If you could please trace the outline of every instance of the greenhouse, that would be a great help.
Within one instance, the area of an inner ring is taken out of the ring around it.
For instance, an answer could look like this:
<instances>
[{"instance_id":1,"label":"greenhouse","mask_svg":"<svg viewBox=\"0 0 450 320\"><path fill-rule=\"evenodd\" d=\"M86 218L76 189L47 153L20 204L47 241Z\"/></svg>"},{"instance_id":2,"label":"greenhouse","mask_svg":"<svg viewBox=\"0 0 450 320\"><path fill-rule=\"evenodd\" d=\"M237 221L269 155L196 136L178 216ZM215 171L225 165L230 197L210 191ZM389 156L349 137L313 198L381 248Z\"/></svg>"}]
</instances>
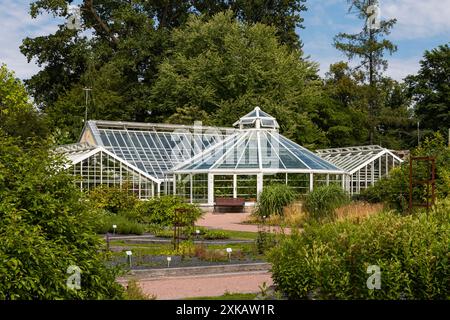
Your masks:
<instances>
[{"instance_id":1,"label":"greenhouse","mask_svg":"<svg viewBox=\"0 0 450 320\"><path fill-rule=\"evenodd\" d=\"M90 190L100 185L109 186L124 186L141 199L149 199L159 193L161 181L153 177L136 167L113 154L104 148L99 146L95 146L85 143L80 143L76 144L60 146L56 150L57 153L63 154L68 161L66 168L76 177L76 184L83 190Z\"/></svg>"},{"instance_id":2,"label":"greenhouse","mask_svg":"<svg viewBox=\"0 0 450 320\"><path fill-rule=\"evenodd\" d=\"M102 147L128 163L138 168L149 175L157 179L162 180L161 191L167 194L171 194L171 177L167 177L167 173L176 165L190 158L235 132L235 128L226 128L202 126L199 122L192 126L167 124L112 121L103 121L91 120L86 123L80 138L80 142Z\"/></svg>"},{"instance_id":3,"label":"greenhouse","mask_svg":"<svg viewBox=\"0 0 450 320\"><path fill-rule=\"evenodd\" d=\"M178 165L172 169L174 193L184 197L193 202L213 205L217 197L234 198L243 198L248 202L255 202L264 186L276 183L282 183L290 186L299 193L306 193L319 185L338 184L343 186L345 171L332 164L310 151L279 134L278 130L279 126L276 119L257 108L242 118L233 125L240 127L234 133L200 153Z\"/></svg>"},{"instance_id":4,"label":"greenhouse","mask_svg":"<svg viewBox=\"0 0 450 320\"><path fill-rule=\"evenodd\" d=\"M371 145L367 146L362 146L326 149L317 150L317 154L322 158L332 163L346 172L345 183L345 189L351 194L358 194L364 189L372 185L381 178L387 175L391 169L400 165L403 161L396 155L387 149L377 145Z\"/></svg>"}]
</instances>

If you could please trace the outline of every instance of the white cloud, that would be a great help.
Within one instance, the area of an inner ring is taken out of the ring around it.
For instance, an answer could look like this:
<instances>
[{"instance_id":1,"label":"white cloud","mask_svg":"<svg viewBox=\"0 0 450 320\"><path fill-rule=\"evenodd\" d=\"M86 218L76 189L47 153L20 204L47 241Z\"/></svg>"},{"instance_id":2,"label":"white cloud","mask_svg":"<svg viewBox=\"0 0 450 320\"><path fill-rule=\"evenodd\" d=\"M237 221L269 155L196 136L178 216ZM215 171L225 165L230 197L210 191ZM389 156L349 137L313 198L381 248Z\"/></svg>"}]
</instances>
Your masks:
<instances>
[{"instance_id":1,"label":"white cloud","mask_svg":"<svg viewBox=\"0 0 450 320\"><path fill-rule=\"evenodd\" d=\"M29 14L29 1L1 0L0 5L0 63L5 63L11 71L12 69L18 78L25 79L39 71L39 67L34 62L28 63L26 57L21 53L19 48L22 42L25 37L34 37L53 33L57 28L58 21L60 24L62 20L56 20L51 16L46 15L40 16L36 19L32 19Z\"/></svg>"},{"instance_id":2,"label":"white cloud","mask_svg":"<svg viewBox=\"0 0 450 320\"><path fill-rule=\"evenodd\" d=\"M420 67L420 63L421 57L413 57L415 58L402 59L396 58L392 58L388 59L389 65L388 69L386 71L386 75L389 76L398 81L402 81L408 75L417 73Z\"/></svg>"},{"instance_id":3,"label":"white cloud","mask_svg":"<svg viewBox=\"0 0 450 320\"><path fill-rule=\"evenodd\" d=\"M450 0L381 0L380 3L381 14L383 18L397 18L397 23L394 28L392 34L392 39L413 39L429 37L441 35L446 35L450 34Z\"/></svg>"}]
</instances>

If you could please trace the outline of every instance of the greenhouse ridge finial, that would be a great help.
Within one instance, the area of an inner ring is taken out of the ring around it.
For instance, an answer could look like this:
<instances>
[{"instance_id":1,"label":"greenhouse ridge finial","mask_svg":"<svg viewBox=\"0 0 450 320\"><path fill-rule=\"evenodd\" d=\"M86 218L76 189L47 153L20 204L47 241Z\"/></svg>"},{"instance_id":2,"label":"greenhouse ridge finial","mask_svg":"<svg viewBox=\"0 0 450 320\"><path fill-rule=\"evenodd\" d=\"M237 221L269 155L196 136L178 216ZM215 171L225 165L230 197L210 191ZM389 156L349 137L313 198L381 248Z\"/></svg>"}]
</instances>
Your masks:
<instances>
[{"instance_id":1,"label":"greenhouse ridge finial","mask_svg":"<svg viewBox=\"0 0 450 320\"><path fill-rule=\"evenodd\" d=\"M273 129L278 129L279 125L274 117L261 110L260 106L256 106L251 112L242 117L232 125L235 126L239 126L240 129L250 128L254 128L258 129L262 128Z\"/></svg>"}]
</instances>

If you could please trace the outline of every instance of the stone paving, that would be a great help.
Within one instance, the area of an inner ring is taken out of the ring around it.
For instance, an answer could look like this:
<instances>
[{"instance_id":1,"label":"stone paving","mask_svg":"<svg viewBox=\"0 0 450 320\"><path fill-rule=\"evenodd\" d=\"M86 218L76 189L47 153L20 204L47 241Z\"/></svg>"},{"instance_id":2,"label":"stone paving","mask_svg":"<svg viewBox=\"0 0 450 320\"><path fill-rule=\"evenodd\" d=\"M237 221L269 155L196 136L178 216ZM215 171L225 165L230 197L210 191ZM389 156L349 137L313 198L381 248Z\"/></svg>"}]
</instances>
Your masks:
<instances>
[{"instance_id":1,"label":"stone paving","mask_svg":"<svg viewBox=\"0 0 450 320\"><path fill-rule=\"evenodd\" d=\"M256 293L260 292L260 287L265 282L268 287L273 284L270 272L264 271L257 271L253 272L247 272L220 274L216 274L201 276L177 277L170 277L154 279L140 279L139 283L144 293L156 295L156 299L160 299L164 300L171 299L178 299L211 296L220 296L226 293Z\"/></svg>"}]
</instances>

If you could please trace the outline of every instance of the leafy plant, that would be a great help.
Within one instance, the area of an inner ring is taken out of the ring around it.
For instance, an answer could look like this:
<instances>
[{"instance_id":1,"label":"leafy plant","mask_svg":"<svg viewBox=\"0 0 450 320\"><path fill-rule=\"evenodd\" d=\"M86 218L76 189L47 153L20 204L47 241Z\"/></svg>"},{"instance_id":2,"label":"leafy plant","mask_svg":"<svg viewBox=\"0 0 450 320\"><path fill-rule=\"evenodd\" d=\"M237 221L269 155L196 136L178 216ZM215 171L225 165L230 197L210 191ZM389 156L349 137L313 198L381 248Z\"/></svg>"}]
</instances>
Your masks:
<instances>
[{"instance_id":1,"label":"leafy plant","mask_svg":"<svg viewBox=\"0 0 450 320\"><path fill-rule=\"evenodd\" d=\"M450 276L448 241L450 237L450 199L438 204L434 211L428 215L422 212L416 215L402 216L390 211L371 216L359 223L346 220L331 223L307 225L301 234L295 234L281 241L280 245L271 251L269 260L272 264L272 274L274 281L280 290L292 299L448 299L450 293L448 283ZM366 281L370 275L367 271L369 265L378 265L381 271L381 290L371 290L367 288Z\"/></svg>"},{"instance_id":2,"label":"leafy plant","mask_svg":"<svg viewBox=\"0 0 450 320\"><path fill-rule=\"evenodd\" d=\"M327 186L321 186L316 188L311 192L306 195L304 201L304 207L310 217L316 220L331 219L335 219L335 210L341 206L349 202L349 197L345 191L339 186L335 185L331 185Z\"/></svg>"},{"instance_id":3,"label":"leafy plant","mask_svg":"<svg viewBox=\"0 0 450 320\"><path fill-rule=\"evenodd\" d=\"M157 296L153 295L149 295L144 293L142 289L139 285L136 279L132 279L128 281L125 291L124 298L127 300L155 300Z\"/></svg>"},{"instance_id":4,"label":"leafy plant","mask_svg":"<svg viewBox=\"0 0 450 320\"><path fill-rule=\"evenodd\" d=\"M0 243L0 300L19 299L117 299L122 297L123 289L116 281L118 270L107 267L105 263L105 257L100 251L101 242L93 230L92 219L89 208L81 198L81 194L72 177L60 168L65 165L50 152L47 147L31 142L24 143L16 139L5 137L0 133ZM71 274L66 272L70 266L77 266L81 272L81 286L79 290L72 289L65 284Z\"/></svg>"},{"instance_id":5,"label":"leafy plant","mask_svg":"<svg viewBox=\"0 0 450 320\"><path fill-rule=\"evenodd\" d=\"M143 222L163 226L173 226L176 213L176 210L184 210L178 215L179 222L187 226L195 225L194 224L202 214L201 210L197 205L186 203L183 198L174 196L167 195L154 198L144 202L144 201L139 204L136 210L139 210L139 215Z\"/></svg>"},{"instance_id":6,"label":"leafy plant","mask_svg":"<svg viewBox=\"0 0 450 320\"><path fill-rule=\"evenodd\" d=\"M284 207L292 203L296 198L296 194L291 187L284 184L274 184L268 186L264 188L262 192L260 193L258 201L256 205L256 214L261 217L268 217L274 214L282 216Z\"/></svg>"},{"instance_id":7,"label":"leafy plant","mask_svg":"<svg viewBox=\"0 0 450 320\"><path fill-rule=\"evenodd\" d=\"M122 211L131 211L137 204L139 200L129 189L129 188L126 184L121 187L119 186L106 186L102 185L97 187L90 191L88 195L88 199L91 204L94 208L104 209L109 211L113 213L118 213Z\"/></svg>"},{"instance_id":8,"label":"leafy plant","mask_svg":"<svg viewBox=\"0 0 450 320\"><path fill-rule=\"evenodd\" d=\"M112 214L106 211L100 211L96 219L95 224L95 231L98 233L113 233L114 229L112 226L115 225L117 226L115 233L120 234L134 234L139 235L144 234L145 226L135 221L131 220L122 214Z\"/></svg>"},{"instance_id":9,"label":"leafy plant","mask_svg":"<svg viewBox=\"0 0 450 320\"><path fill-rule=\"evenodd\" d=\"M376 182L375 185L364 190L361 194L361 198L370 202L385 202L393 208L401 212L407 211L409 197L409 161L405 161L401 166L392 170L388 176ZM420 146L412 151L412 156L433 156L436 160L436 170L435 174L436 184L436 193L438 198L443 199L450 195L450 149L446 144L445 140L439 132L425 139ZM413 198L415 202L426 202L426 185L421 186L415 186L413 190ZM428 168L426 168L424 163L415 166L415 180L417 175L421 175L424 180L429 174Z\"/></svg>"}]
</instances>

